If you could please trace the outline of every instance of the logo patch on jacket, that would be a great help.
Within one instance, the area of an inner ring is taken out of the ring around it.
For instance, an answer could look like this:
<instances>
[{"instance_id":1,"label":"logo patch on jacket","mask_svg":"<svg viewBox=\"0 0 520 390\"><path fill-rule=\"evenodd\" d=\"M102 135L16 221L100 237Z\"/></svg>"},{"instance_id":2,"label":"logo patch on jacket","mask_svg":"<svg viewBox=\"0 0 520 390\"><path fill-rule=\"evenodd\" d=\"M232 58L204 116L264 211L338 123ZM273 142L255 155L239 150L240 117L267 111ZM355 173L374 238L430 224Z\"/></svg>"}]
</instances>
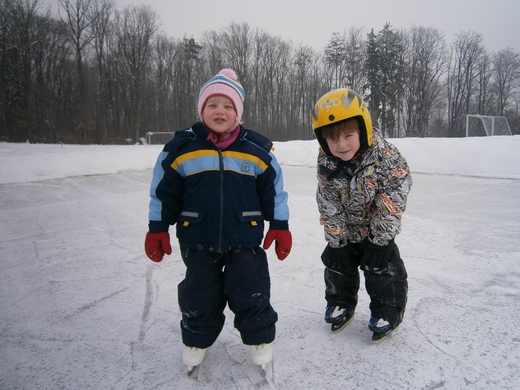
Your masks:
<instances>
[{"instance_id":1,"label":"logo patch on jacket","mask_svg":"<svg viewBox=\"0 0 520 390\"><path fill-rule=\"evenodd\" d=\"M250 164L246 163L243 163L242 166L242 171L245 172L249 172L250 168Z\"/></svg>"}]
</instances>

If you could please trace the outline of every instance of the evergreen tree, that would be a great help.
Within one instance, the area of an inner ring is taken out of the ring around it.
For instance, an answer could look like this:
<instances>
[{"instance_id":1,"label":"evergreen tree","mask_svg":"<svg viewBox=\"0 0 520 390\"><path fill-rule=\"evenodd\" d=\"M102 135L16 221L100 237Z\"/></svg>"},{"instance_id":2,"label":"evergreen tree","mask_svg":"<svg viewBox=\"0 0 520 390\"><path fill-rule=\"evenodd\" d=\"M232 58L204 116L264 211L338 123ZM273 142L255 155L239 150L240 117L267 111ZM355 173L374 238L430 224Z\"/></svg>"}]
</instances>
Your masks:
<instances>
[{"instance_id":1,"label":"evergreen tree","mask_svg":"<svg viewBox=\"0 0 520 390\"><path fill-rule=\"evenodd\" d=\"M404 47L404 43L401 35L393 30L388 22L376 37L372 31L368 36L367 65L371 96L374 95L372 103L378 103L379 113L379 123L381 132L386 136L393 137L399 135L400 119L400 112L402 108L400 102L403 96L405 75Z\"/></svg>"},{"instance_id":2,"label":"evergreen tree","mask_svg":"<svg viewBox=\"0 0 520 390\"><path fill-rule=\"evenodd\" d=\"M365 67L367 75L367 83L366 88L368 91L368 95L367 99L374 127L379 127L380 108L381 102L380 84L379 55L377 38L373 29L367 34L367 41L366 60Z\"/></svg>"},{"instance_id":3,"label":"evergreen tree","mask_svg":"<svg viewBox=\"0 0 520 390\"><path fill-rule=\"evenodd\" d=\"M338 88L342 86L343 72L343 66L345 59L345 53L346 51L345 46L344 39L339 33L335 32L332 36L327 46L324 51L326 65L333 71L334 75L333 88Z\"/></svg>"}]
</instances>

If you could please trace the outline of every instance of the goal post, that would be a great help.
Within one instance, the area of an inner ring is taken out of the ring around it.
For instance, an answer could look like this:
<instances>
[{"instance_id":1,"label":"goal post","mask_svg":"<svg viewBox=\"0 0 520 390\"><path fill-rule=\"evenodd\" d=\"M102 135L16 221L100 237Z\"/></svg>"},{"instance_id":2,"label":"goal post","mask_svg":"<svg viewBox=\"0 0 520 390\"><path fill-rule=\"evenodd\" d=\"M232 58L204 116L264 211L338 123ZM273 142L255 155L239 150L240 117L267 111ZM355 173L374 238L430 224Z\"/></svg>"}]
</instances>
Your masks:
<instances>
[{"instance_id":1,"label":"goal post","mask_svg":"<svg viewBox=\"0 0 520 390\"><path fill-rule=\"evenodd\" d=\"M466 115L466 137L485 136L512 135L509 124L505 116L487 116L474 114L472 115Z\"/></svg>"},{"instance_id":2,"label":"goal post","mask_svg":"<svg viewBox=\"0 0 520 390\"><path fill-rule=\"evenodd\" d=\"M146 135L146 141L148 145L157 144L165 144L171 140L174 136L174 132L147 132Z\"/></svg>"}]
</instances>

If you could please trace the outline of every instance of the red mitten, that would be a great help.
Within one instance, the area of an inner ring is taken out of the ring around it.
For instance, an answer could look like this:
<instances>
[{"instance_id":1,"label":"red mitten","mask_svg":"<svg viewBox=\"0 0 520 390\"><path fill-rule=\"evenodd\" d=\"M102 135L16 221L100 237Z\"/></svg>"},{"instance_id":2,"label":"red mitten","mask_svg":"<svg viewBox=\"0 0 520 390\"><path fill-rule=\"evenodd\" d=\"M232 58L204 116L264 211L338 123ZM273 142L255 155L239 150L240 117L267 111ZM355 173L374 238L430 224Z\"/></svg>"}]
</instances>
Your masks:
<instances>
[{"instance_id":1,"label":"red mitten","mask_svg":"<svg viewBox=\"0 0 520 390\"><path fill-rule=\"evenodd\" d=\"M170 255L172 252L170 241L170 236L168 232L154 232L156 233L147 232L145 239L145 252L149 259L155 262L160 262L163 258L164 254Z\"/></svg>"},{"instance_id":2,"label":"red mitten","mask_svg":"<svg viewBox=\"0 0 520 390\"><path fill-rule=\"evenodd\" d=\"M292 246L292 236L290 230L283 230L269 229L266 235L263 246L264 249L268 249L271 245L273 241L276 241L275 247L275 251L279 260L284 260L289 254L291 250Z\"/></svg>"}]
</instances>

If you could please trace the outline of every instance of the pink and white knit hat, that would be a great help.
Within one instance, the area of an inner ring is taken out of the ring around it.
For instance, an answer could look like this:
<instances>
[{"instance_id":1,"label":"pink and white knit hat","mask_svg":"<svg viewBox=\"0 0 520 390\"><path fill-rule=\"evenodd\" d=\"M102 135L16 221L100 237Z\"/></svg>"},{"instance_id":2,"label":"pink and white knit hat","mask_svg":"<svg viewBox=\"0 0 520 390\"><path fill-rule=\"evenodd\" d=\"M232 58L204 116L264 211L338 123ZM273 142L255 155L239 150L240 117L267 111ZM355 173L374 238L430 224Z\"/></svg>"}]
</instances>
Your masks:
<instances>
[{"instance_id":1,"label":"pink and white knit hat","mask_svg":"<svg viewBox=\"0 0 520 390\"><path fill-rule=\"evenodd\" d=\"M220 72L203 85L199 92L198 107L199 116L202 120L202 113L208 99L214 96L225 96L233 102L238 119L241 120L243 112L243 102L246 96L243 87L238 81L236 73L230 69L222 69Z\"/></svg>"}]
</instances>

